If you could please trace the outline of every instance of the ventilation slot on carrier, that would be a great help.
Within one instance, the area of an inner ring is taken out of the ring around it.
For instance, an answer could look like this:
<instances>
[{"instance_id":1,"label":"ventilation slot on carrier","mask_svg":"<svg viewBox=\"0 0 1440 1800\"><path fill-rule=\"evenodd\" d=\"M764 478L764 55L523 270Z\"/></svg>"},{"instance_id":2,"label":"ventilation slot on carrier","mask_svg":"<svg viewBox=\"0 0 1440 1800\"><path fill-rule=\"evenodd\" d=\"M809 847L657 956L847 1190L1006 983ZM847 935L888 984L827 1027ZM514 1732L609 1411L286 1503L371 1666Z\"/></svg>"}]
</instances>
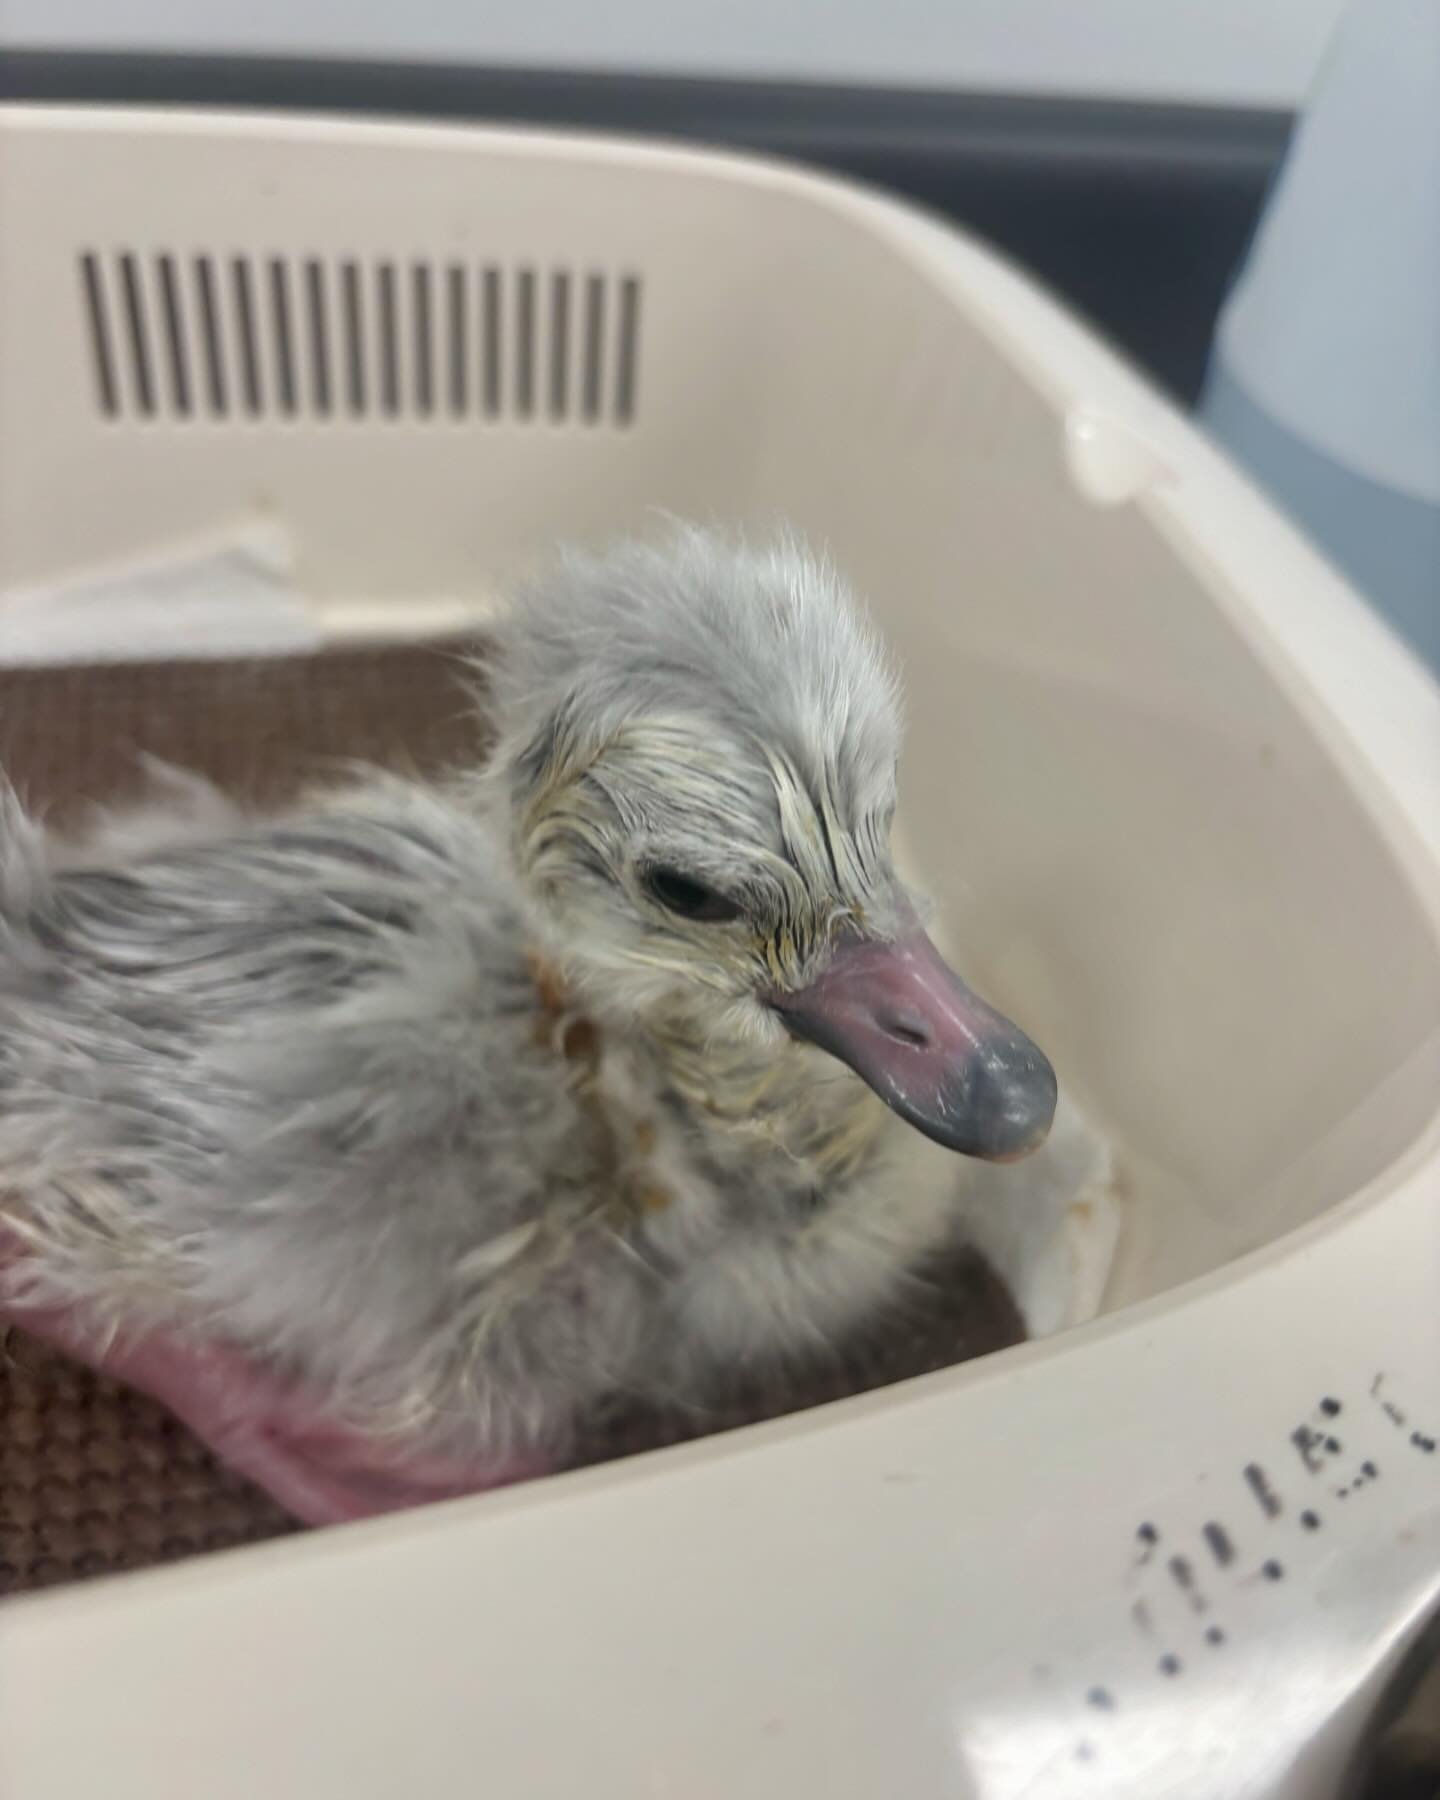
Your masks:
<instances>
[{"instance_id":1,"label":"ventilation slot on carrier","mask_svg":"<svg viewBox=\"0 0 1440 1800\"><path fill-rule=\"evenodd\" d=\"M162 253L109 253L86 251L78 259L79 287L97 411L106 418L147 421L480 421L624 427L638 416L642 284L637 276L484 262Z\"/></svg>"}]
</instances>

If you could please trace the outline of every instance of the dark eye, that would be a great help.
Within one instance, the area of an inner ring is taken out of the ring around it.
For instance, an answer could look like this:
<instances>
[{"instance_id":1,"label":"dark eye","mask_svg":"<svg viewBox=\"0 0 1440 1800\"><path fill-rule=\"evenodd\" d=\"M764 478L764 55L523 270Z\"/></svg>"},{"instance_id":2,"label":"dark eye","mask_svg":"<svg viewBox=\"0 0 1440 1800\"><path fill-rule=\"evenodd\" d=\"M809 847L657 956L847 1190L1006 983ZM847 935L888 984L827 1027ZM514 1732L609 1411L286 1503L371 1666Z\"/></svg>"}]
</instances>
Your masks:
<instances>
[{"instance_id":1,"label":"dark eye","mask_svg":"<svg viewBox=\"0 0 1440 1800\"><path fill-rule=\"evenodd\" d=\"M652 897L668 910L682 917L701 922L728 922L740 917L740 909L734 901L710 886L679 870L664 866L654 866L646 871L644 877L645 886Z\"/></svg>"}]
</instances>

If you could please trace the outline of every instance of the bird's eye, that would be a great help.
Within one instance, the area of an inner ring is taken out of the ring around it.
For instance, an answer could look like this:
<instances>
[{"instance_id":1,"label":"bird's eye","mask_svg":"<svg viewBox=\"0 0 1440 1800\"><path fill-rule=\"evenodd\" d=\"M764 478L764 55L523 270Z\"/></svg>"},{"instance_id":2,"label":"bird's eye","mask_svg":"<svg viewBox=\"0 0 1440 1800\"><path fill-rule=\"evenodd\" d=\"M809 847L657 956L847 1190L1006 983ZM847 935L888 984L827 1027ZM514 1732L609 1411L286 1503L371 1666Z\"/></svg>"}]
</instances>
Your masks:
<instances>
[{"instance_id":1,"label":"bird's eye","mask_svg":"<svg viewBox=\"0 0 1440 1800\"><path fill-rule=\"evenodd\" d=\"M716 923L732 921L740 916L740 908L732 899L701 881L679 870L665 866L654 866L645 871L644 882L650 896L670 912L691 920Z\"/></svg>"}]
</instances>

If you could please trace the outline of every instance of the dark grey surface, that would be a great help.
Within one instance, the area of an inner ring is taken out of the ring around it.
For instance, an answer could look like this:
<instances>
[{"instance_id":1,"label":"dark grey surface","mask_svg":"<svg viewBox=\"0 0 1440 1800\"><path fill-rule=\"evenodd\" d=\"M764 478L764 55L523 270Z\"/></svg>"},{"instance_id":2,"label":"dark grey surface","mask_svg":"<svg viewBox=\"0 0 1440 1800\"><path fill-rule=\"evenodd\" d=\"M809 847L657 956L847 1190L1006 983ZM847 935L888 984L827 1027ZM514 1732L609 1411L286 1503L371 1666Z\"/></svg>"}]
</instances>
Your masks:
<instances>
[{"instance_id":1,"label":"dark grey surface","mask_svg":"<svg viewBox=\"0 0 1440 1800\"><path fill-rule=\"evenodd\" d=\"M27 52L0 57L0 98L300 109L533 124L681 138L784 156L885 187L975 230L1065 297L1170 392L1188 404L1199 392L1213 323L1289 134L1290 115L1265 111L974 95L875 88L294 59Z\"/></svg>"}]
</instances>

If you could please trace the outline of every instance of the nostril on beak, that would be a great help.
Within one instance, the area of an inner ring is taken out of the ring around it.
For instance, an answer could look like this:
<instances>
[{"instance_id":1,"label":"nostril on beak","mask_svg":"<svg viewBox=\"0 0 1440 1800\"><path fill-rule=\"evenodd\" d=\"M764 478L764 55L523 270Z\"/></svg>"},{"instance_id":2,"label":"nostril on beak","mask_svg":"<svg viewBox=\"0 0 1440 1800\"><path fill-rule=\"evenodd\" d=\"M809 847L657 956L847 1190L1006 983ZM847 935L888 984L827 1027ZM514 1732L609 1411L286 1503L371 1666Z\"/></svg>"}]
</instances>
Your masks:
<instances>
[{"instance_id":1,"label":"nostril on beak","mask_svg":"<svg viewBox=\"0 0 1440 1800\"><path fill-rule=\"evenodd\" d=\"M922 1015L908 1010L897 1010L881 1014L877 1021L884 1032L894 1041L908 1047L923 1049L930 1048L934 1041L933 1030Z\"/></svg>"}]
</instances>

